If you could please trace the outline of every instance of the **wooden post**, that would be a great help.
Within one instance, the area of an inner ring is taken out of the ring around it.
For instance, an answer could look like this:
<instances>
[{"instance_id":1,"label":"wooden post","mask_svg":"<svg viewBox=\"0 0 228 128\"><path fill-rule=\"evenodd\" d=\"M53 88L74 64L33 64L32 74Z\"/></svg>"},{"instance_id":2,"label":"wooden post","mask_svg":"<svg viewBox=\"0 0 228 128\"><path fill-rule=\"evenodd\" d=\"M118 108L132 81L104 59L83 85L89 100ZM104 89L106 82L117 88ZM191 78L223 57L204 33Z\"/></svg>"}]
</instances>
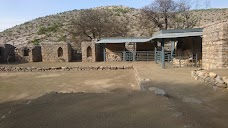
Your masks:
<instances>
[{"instance_id":1,"label":"wooden post","mask_svg":"<svg viewBox=\"0 0 228 128\"><path fill-rule=\"evenodd\" d=\"M161 54L162 58L162 67L164 70L165 66L165 57L164 44L165 43L163 38L161 43L162 49L162 56Z\"/></svg>"}]
</instances>

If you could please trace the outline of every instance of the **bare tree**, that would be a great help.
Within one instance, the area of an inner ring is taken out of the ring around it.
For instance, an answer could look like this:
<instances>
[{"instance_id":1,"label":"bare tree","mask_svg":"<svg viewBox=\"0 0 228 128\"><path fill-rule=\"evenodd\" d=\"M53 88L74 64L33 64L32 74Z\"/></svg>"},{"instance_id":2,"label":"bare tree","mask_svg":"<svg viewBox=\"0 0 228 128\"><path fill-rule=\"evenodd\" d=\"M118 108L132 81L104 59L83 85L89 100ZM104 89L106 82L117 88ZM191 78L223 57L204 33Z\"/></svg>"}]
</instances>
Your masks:
<instances>
[{"instance_id":1,"label":"bare tree","mask_svg":"<svg viewBox=\"0 0 228 128\"><path fill-rule=\"evenodd\" d=\"M199 20L197 16L193 15L193 13L189 10L192 8L192 4L191 0L179 0L177 4L176 2L178 9L177 7L177 12L175 16L172 20L173 25L172 28L192 28L197 24Z\"/></svg>"},{"instance_id":2,"label":"bare tree","mask_svg":"<svg viewBox=\"0 0 228 128\"><path fill-rule=\"evenodd\" d=\"M115 36L124 36L127 34L128 30L128 25L129 21L125 20L121 20L115 17L112 13L107 10L103 9L88 9L90 10L85 10L80 12L77 18L78 19L73 20L72 23L74 27L73 28L76 35L83 37L86 39L91 40L97 38Z\"/></svg>"},{"instance_id":3,"label":"bare tree","mask_svg":"<svg viewBox=\"0 0 228 128\"><path fill-rule=\"evenodd\" d=\"M175 2L172 0L156 0L154 1L149 5L143 8L142 11L144 16L149 18L154 24L155 25L159 28L162 29L167 29L169 24L169 20L172 16L173 17L174 12L176 12L176 7L177 9Z\"/></svg>"},{"instance_id":4,"label":"bare tree","mask_svg":"<svg viewBox=\"0 0 228 128\"><path fill-rule=\"evenodd\" d=\"M188 0L188 2L185 0L173 1L175 0L156 0L151 3L151 4L147 6L142 9L142 14L156 26L160 29L177 28L190 28L194 26L197 22L197 18L192 18L192 13L190 13L191 5L192 4L189 4L191 0Z\"/></svg>"}]
</instances>

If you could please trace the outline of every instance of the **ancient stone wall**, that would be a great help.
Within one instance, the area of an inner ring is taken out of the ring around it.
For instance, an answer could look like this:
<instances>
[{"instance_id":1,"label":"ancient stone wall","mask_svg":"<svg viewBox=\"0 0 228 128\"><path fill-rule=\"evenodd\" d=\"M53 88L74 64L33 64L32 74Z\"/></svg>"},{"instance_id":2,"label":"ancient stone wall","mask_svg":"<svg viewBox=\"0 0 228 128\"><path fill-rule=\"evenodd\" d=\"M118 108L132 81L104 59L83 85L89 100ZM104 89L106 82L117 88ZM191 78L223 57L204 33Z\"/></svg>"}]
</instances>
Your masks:
<instances>
[{"instance_id":1,"label":"ancient stone wall","mask_svg":"<svg viewBox=\"0 0 228 128\"><path fill-rule=\"evenodd\" d=\"M40 46L35 46L31 49L32 51L32 62L41 62L42 61L42 57L41 48Z\"/></svg>"},{"instance_id":2,"label":"ancient stone wall","mask_svg":"<svg viewBox=\"0 0 228 128\"><path fill-rule=\"evenodd\" d=\"M15 47L9 44L4 44L0 45L0 62L7 62L7 59L10 63L11 62L15 61Z\"/></svg>"},{"instance_id":3,"label":"ancient stone wall","mask_svg":"<svg viewBox=\"0 0 228 128\"><path fill-rule=\"evenodd\" d=\"M125 44L123 43L120 44L106 44L106 61L109 62L118 61L122 61L122 57L124 55L120 52L125 51Z\"/></svg>"},{"instance_id":4,"label":"ancient stone wall","mask_svg":"<svg viewBox=\"0 0 228 128\"><path fill-rule=\"evenodd\" d=\"M41 50L41 46L37 46L39 45L35 46L21 47L17 47L15 50L16 61L19 62L40 62L42 61Z\"/></svg>"},{"instance_id":5,"label":"ancient stone wall","mask_svg":"<svg viewBox=\"0 0 228 128\"><path fill-rule=\"evenodd\" d=\"M103 61L103 48L102 44L96 44L97 40L95 39L91 41L86 41L81 43L82 60L84 62L90 62Z\"/></svg>"},{"instance_id":6,"label":"ancient stone wall","mask_svg":"<svg viewBox=\"0 0 228 128\"><path fill-rule=\"evenodd\" d=\"M41 46L42 58L43 62L67 62L71 61L71 45L69 43L61 42L45 42L41 44Z\"/></svg>"},{"instance_id":7,"label":"ancient stone wall","mask_svg":"<svg viewBox=\"0 0 228 128\"><path fill-rule=\"evenodd\" d=\"M82 61L85 62L95 62L96 60L96 54L95 50L96 48L95 44L96 46L95 42L97 41L94 40L92 41L86 41L81 43L82 58Z\"/></svg>"},{"instance_id":8,"label":"ancient stone wall","mask_svg":"<svg viewBox=\"0 0 228 128\"><path fill-rule=\"evenodd\" d=\"M215 23L204 26L203 36L202 51L202 67L205 69L219 69L228 68L228 21L222 21L224 22Z\"/></svg>"}]
</instances>

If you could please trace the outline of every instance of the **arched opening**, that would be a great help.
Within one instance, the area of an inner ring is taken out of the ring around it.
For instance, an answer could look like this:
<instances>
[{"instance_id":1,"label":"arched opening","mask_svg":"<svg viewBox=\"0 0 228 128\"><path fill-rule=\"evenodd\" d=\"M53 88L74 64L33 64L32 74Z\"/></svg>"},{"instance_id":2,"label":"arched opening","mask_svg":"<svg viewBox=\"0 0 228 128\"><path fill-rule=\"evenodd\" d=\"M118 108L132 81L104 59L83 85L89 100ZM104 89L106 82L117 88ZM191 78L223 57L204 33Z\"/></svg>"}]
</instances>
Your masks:
<instances>
[{"instance_id":1,"label":"arched opening","mask_svg":"<svg viewBox=\"0 0 228 128\"><path fill-rule=\"evenodd\" d=\"M23 56L29 56L29 48L28 50L27 48L23 50Z\"/></svg>"},{"instance_id":2,"label":"arched opening","mask_svg":"<svg viewBox=\"0 0 228 128\"><path fill-rule=\"evenodd\" d=\"M58 57L62 57L63 55L63 50L60 46L58 49Z\"/></svg>"},{"instance_id":3,"label":"arched opening","mask_svg":"<svg viewBox=\"0 0 228 128\"><path fill-rule=\"evenodd\" d=\"M87 48L87 57L92 57L92 50L90 46Z\"/></svg>"}]
</instances>

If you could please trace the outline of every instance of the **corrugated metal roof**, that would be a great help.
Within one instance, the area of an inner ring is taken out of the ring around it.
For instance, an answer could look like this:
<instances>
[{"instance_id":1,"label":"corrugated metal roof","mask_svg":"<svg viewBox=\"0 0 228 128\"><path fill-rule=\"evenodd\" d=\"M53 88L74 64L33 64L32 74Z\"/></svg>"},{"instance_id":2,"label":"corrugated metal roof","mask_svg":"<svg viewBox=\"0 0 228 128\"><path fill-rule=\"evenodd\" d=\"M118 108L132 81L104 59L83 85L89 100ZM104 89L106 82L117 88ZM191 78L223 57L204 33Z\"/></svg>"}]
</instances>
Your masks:
<instances>
[{"instance_id":1,"label":"corrugated metal roof","mask_svg":"<svg viewBox=\"0 0 228 128\"><path fill-rule=\"evenodd\" d=\"M148 42L154 39L169 38L174 38L187 37L198 36L202 36L203 34L203 29L201 28L195 28L193 29L174 29L166 30L162 30L156 33L151 37L146 37L134 38L136 37L132 38L104 38L97 42L95 43L119 43L134 42L138 43L143 42Z\"/></svg>"},{"instance_id":2,"label":"corrugated metal roof","mask_svg":"<svg viewBox=\"0 0 228 128\"><path fill-rule=\"evenodd\" d=\"M97 42L95 43L119 43L134 42L147 42L151 40L151 37L147 38L149 37L142 37L140 38L104 38Z\"/></svg>"}]
</instances>

